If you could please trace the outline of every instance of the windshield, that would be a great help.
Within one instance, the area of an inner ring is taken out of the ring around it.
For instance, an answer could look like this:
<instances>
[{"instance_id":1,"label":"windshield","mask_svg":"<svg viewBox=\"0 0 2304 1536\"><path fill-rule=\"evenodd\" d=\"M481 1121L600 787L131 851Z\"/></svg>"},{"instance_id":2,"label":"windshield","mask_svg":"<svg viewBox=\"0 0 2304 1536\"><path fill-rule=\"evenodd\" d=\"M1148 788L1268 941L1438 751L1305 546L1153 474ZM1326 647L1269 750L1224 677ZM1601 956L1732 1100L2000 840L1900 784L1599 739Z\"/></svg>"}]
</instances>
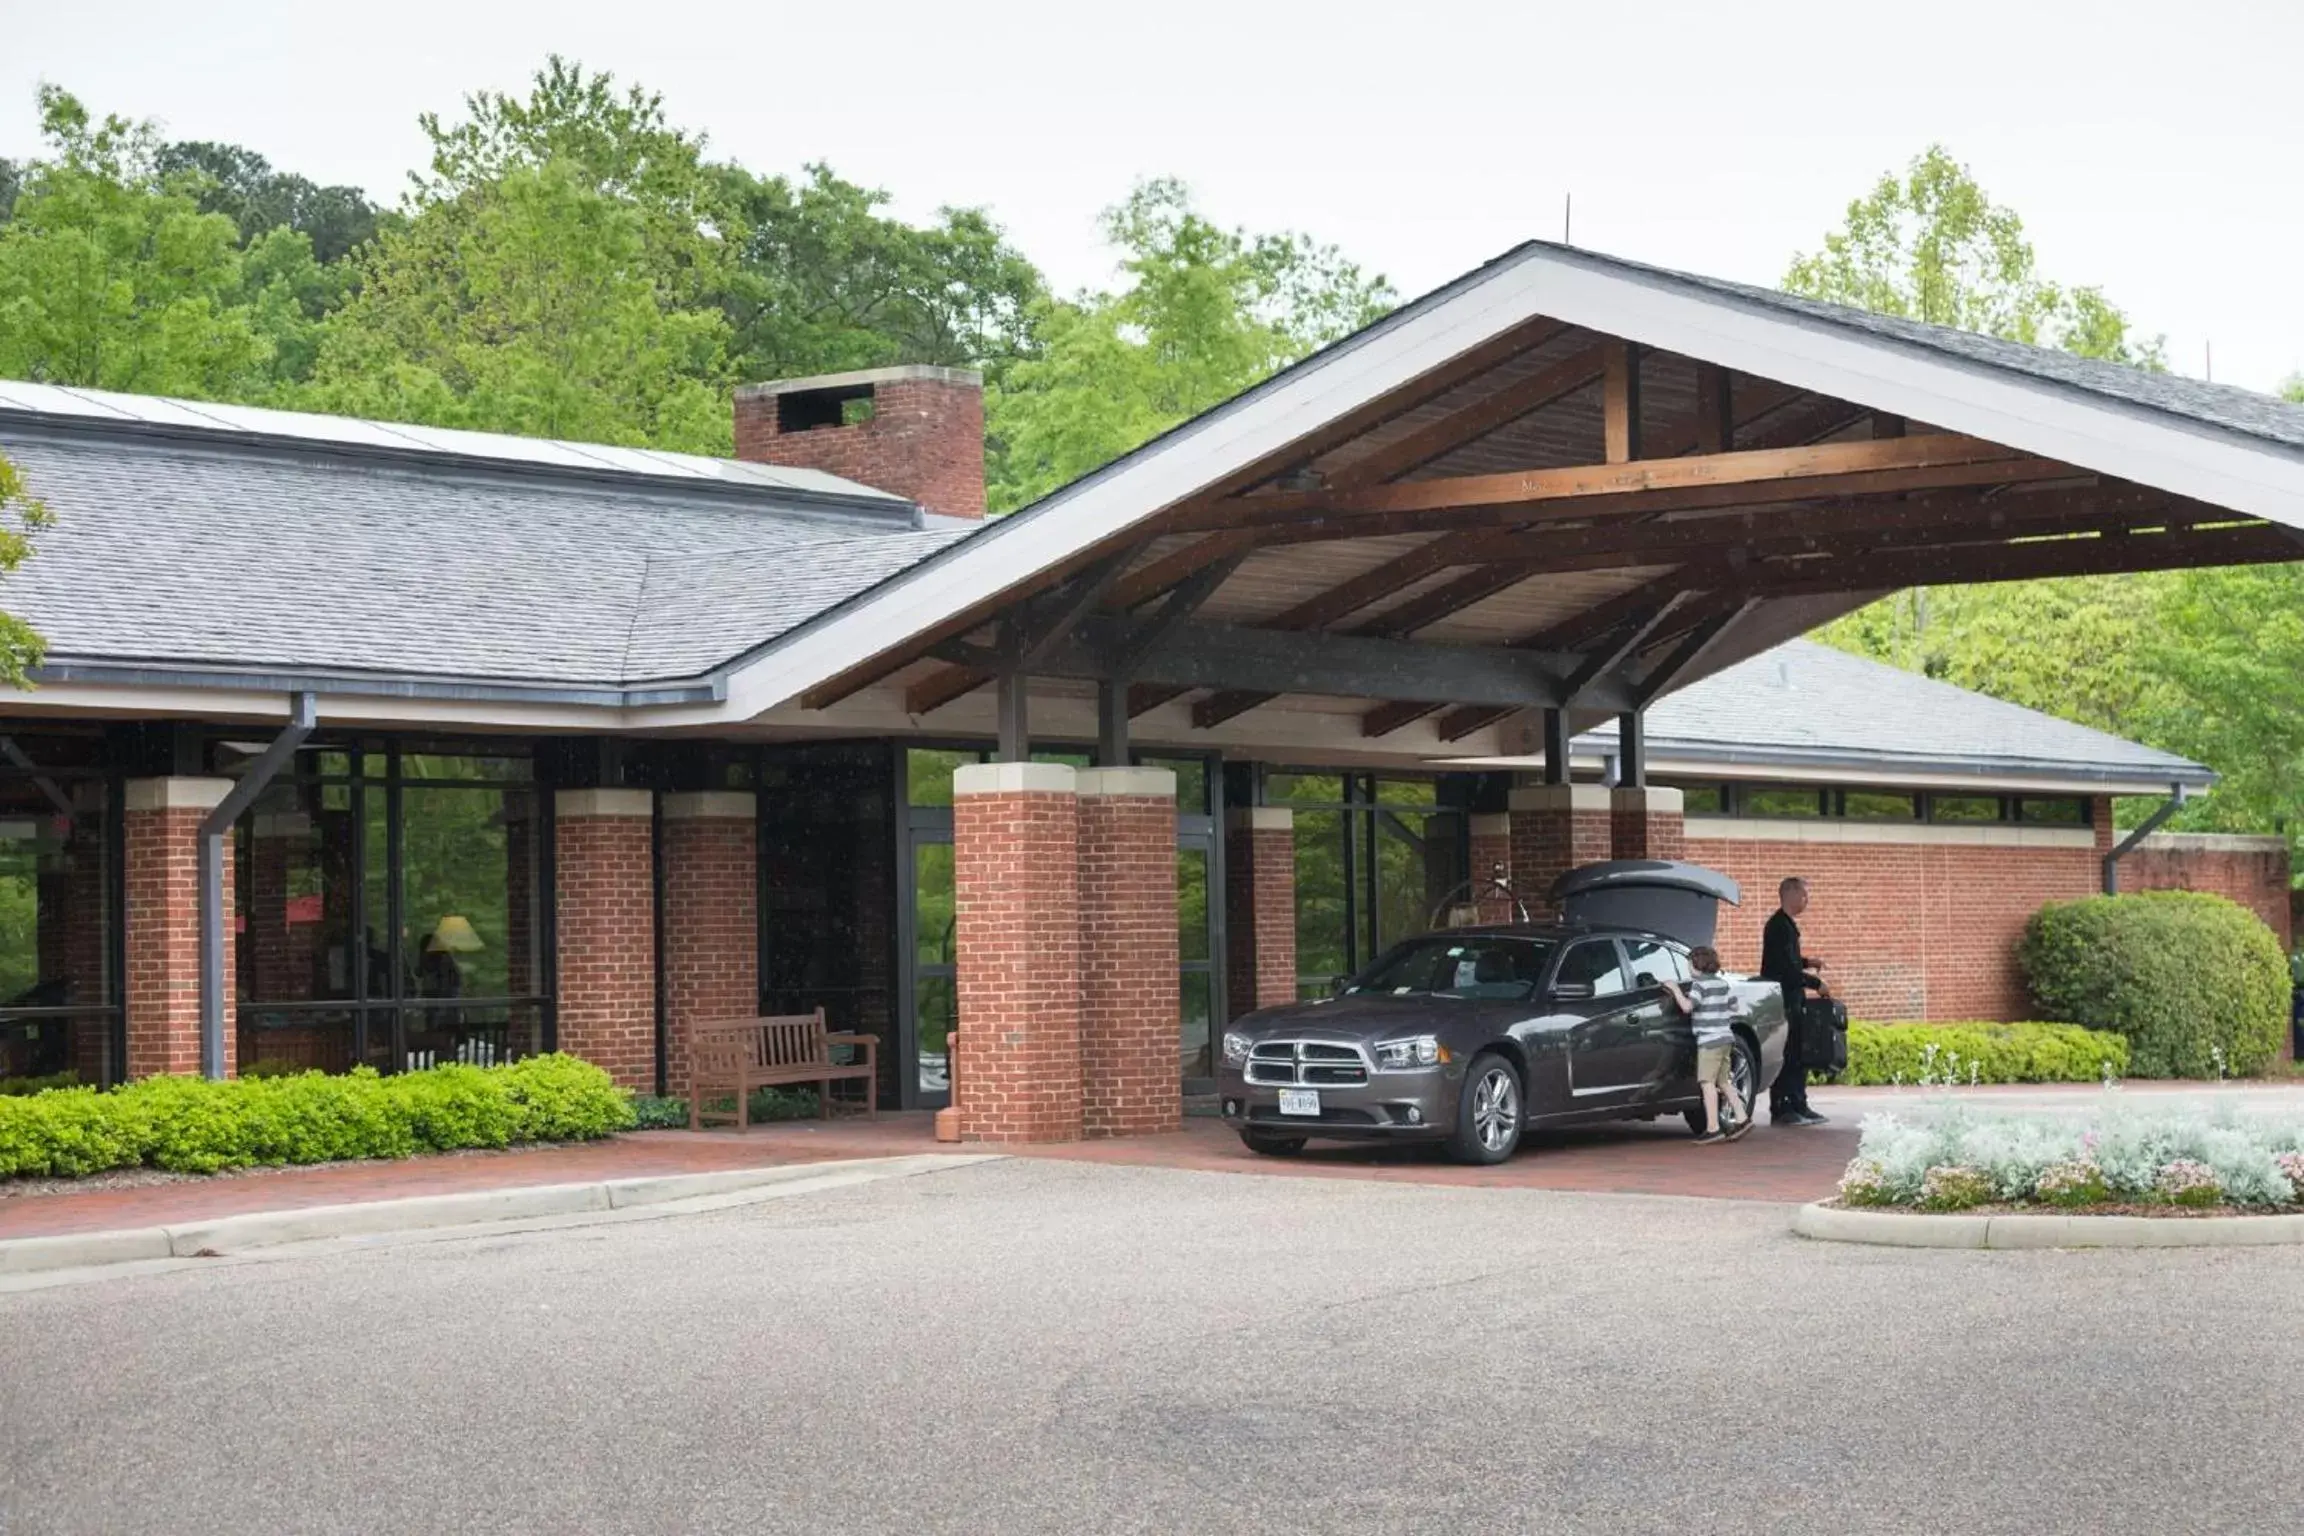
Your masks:
<instances>
[{"instance_id":1,"label":"windshield","mask_svg":"<svg viewBox=\"0 0 2304 1536\"><path fill-rule=\"evenodd\" d=\"M1404 942L1384 954L1346 988L1346 995L1436 995L1476 999L1525 1000L1533 995L1554 946L1550 940L1494 935L1434 935Z\"/></svg>"}]
</instances>

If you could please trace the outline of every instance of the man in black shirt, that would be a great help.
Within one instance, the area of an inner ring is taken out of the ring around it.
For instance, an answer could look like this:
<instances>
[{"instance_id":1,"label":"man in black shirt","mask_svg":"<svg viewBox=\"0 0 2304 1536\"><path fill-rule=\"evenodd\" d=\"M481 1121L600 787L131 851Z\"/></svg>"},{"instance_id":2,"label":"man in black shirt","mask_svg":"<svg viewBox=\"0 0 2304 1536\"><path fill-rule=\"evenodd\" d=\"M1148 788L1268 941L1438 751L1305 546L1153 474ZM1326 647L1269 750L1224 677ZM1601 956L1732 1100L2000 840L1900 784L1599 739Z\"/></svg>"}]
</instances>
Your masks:
<instances>
[{"instance_id":1,"label":"man in black shirt","mask_svg":"<svg viewBox=\"0 0 2304 1536\"><path fill-rule=\"evenodd\" d=\"M1777 982L1783 993L1788 1027L1782 1067L1770 1090L1771 1123L1781 1125L1816 1125L1827 1120L1808 1107L1806 1068L1801 1056L1805 1005L1810 991L1828 997L1828 989L1815 972L1822 962L1803 953L1797 918L1807 905L1808 893L1804 879L1789 876L1780 883L1780 908L1765 924L1760 972L1762 979Z\"/></svg>"}]
</instances>

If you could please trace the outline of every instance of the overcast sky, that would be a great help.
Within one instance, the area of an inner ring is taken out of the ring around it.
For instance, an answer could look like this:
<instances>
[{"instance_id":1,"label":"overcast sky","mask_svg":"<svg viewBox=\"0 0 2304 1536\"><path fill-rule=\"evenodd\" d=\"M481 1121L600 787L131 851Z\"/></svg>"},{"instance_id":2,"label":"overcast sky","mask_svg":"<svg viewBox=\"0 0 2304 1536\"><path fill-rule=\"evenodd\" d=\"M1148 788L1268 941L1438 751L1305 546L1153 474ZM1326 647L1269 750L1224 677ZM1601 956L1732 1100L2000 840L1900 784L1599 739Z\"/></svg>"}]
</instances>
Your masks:
<instances>
[{"instance_id":1,"label":"overcast sky","mask_svg":"<svg viewBox=\"0 0 2304 1536\"><path fill-rule=\"evenodd\" d=\"M2148 333L2165 332L2173 367L2219 379L2267 389L2304 366L2304 4L2296 0L1943 0L1917 7L1748 0L1393 5L1218 3L871 3L397 0L390 4L0 0L0 156L36 150L35 84L65 84L96 110L159 118L172 136L236 141L306 175L394 198L422 152L417 111L453 113L467 90L516 89L551 50L648 84L721 155L767 171L825 159L850 178L887 188L910 216L947 204L985 205L1063 289L1107 278L1093 219L1141 176L1177 174L1221 221L1315 233L1417 294L1530 235L1557 237L1569 193L1578 245L1705 273L1771 284L1878 175L1938 139L1971 165L1993 197L2022 212L2049 277L2099 285Z\"/></svg>"}]
</instances>

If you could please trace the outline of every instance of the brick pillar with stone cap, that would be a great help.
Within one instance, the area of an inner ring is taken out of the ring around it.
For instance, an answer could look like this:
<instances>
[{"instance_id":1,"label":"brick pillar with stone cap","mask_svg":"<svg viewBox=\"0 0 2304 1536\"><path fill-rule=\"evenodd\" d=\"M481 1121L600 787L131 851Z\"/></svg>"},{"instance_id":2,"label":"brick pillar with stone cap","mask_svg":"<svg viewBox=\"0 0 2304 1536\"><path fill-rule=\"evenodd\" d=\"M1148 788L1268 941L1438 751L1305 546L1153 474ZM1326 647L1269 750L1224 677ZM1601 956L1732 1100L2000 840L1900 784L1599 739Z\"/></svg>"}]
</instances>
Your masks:
<instances>
[{"instance_id":1,"label":"brick pillar with stone cap","mask_svg":"<svg viewBox=\"0 0 2304 1536\"><path fill-rule=\"evenodd\" d=\"M689 1093L693 1032L699 1024L754 1017L759 1011L759 966L757 802L752 792L714 791L666 794L662 799L667 1092L676 1097Z\"/></svg>"},{"instance_id":2,"label":"brick pillar with stone cap","mask_svg":"<svg viewBox=\"0 0 2304 1536\"><path fill-rule=\"evenodd\" d=\"M1620 859L1679 860L1685 858L1686 842L1683 792L1675 788L1649 786L1636 788L1617 788L1610 793L1612 858Z\"/></svg>"},{"instance_id":3,"label":"brick pillar with stone cap","mask_svg":"<svg viewBox=\"0 0 2304 1536\"><path fill-rule=\"evenodd\" d=\"M622 1087L651 1093L655 1084L655 915L653 881L653 797L651 791L627 788L560 789L555 800L555 901L558 960L558 1048L604 1068Z\"/></svg>"},{"instance_id":4,"label":"brick pillar with stone cap","mask_svg":"<svg viewBox=\"0 0 2304 1536\"><path fill-rule=\"evenodd\" d=\"M1225 822L1225 922L1228 1013L1235 1019L1258 1008L1286 1005L1297 999L1295 852L1292 808L1284 806L1231 807Z\"/></svg>"},{"instance_id":5,"label":"brick pillar with stone cap","mask_svg":"<svg viewBox=\"0 0 2304 1536\"><path fill-rule=\"evenodd\" d=\"M1567 870L1613 857L1612 791L1599 785L1546 784L1513 788L1509 800L1511 866L1515 890L1534 914L1553 911L1549 892L1555 880Z\"/></svg>"},{"instance_id":6,"label":"brick pillar with stone cap","mask_svg":"<svg viewBox=\"0 0 2304 1536\"><path fill-rule=\"evenodd\" d=\"M124 789L123 851L126 891L124 915L126 966L123 994L127 1043L126 1075L133 1078L162 1074L197 1074L202 1070L200 1003L200 903L198 846L202 822L230 793L234 782L225 778L171 777L128 780ZM228 1014L231 1004L234 948L234 859L223 860L224 970ZM228 1015L223 1029L224 1073L236 1071L236 1032Z\"/></svg>"},{"instance_id":7,"label":"brick pillar with stone cap","mask_svg":"<svg viewBox=\"0 0 2304 1536\"><path fill-rule=\"evenodd\" d=\"M1080 803L1076 769L1058 764L998 763L962 766L954 775L954 846L958 1022L951 1063L958 1135L964 1140L991 1142L1078 1141L1084 1130L1081 1041Z\"/></svg>"},{"instance_id":8,"label":"brick pillar with stone cap","mask_svg":"<svg viewBox=\"0 0 2304 1536\"><path fill-rule=\"evenodd\" d=\"M1077 773L1081 1003L1079 1024L1084 1133L1091 1138L1173 1131L1181 1126L1181 1012L1177 895L1176 778L1168 768L1129 767L1084 770Z\"/></svg>"}]
</instances>

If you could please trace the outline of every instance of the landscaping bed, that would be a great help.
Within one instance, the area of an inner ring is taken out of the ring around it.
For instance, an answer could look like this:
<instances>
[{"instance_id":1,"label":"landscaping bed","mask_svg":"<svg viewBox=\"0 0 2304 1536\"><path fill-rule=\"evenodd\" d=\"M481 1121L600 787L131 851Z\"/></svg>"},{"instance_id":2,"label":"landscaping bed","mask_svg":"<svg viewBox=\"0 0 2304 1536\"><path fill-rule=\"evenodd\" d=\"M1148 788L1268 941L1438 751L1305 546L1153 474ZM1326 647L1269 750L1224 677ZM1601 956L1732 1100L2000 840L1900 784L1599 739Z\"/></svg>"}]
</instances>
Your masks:
<instances>
[{"instance_id":1,"label":"landscaping bed","mask_svg":"<svg viewBox=\"0 0 2304 1536\"><path fill-rule=\"evenodd\" d=\"M0 1180L85 1178L130 1169L204 1175L232 1169L400 1158L422 1154L594 1140L634 1127L637 1119L629 1096L594 1065L553 1053L494 1067L450 1065L385 1077L363 1068L347 1074L252 1077L216 1082L184 1077L154 1077L108 1091L70 1086L0 1099Z\"/></svg>"},{"instance_id":2,"label":"landscaping bed","mask_svg":"<svg viewBox=\"0 0 2304 1536\"><path fill-rule=\"evenodd\" d=\"M2082 1113L2010 1112L1950 1100L1909 1112L1879 1112L1863 1119L1858 1151L1841 1178L1835 1208L1929 1214L2130 1216L2292 1214L2304 1209L2304 1115L2263 1113L2232 1106L2133 1102L2109 1091Z\"/></svg>"}]
</instances>

